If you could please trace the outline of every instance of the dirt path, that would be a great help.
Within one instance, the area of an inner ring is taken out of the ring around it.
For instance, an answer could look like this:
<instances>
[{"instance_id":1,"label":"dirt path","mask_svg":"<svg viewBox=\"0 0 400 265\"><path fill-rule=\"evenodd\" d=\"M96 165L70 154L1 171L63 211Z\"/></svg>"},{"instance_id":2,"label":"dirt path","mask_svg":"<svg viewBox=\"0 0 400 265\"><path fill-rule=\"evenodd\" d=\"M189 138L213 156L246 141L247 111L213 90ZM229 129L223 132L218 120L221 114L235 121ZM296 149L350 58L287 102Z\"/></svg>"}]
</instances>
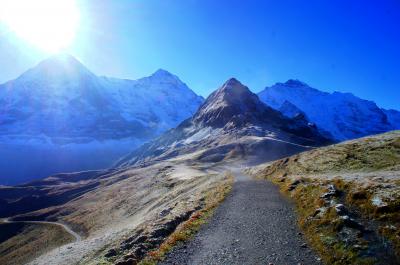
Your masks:
<instances>
[{"instance_id":1,"label":"dirt path","mask_svg":"<svg viewBox=\"0 0 400 265\"><path fill-rule=\"evenodd\" d=\"M75 238L75 242L81 241L82 239L80 235L75 232L68 226L64 224L56 222L40 221L10 221L9 219L5 219L4 218L3 223L20 223L35 224L54 225L56 225L62 227L64 230Z\"/></svg>"},{"instance_id":2,"label":"dirt path","mask_svg":"<svg viewBox=\"0 0 400 265\"><path fill-rule=\"evenodd\" d=\"M254 265L259 264L323 264L313 251L308 248L297 226L292 204L283 198L276 186L266 181L250 179L235 171L236 182L231 193L216 211L211 219L190 242L173 250L161 264L177 264L181 265L188 264L192 265L199 264L250 264Z\"/></svg>"}]
</instances>

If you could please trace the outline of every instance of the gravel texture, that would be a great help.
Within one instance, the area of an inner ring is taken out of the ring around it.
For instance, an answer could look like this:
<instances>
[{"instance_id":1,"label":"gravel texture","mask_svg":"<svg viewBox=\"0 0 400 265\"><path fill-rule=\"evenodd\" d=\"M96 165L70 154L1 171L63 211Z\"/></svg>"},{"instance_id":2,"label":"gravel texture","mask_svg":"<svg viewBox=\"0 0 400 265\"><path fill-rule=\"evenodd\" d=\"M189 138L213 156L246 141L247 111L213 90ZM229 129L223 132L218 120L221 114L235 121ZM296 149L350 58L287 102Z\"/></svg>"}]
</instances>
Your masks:
<instances>
[{"instance_id":1,"label":"gravel texture","mask_svg":"<svg viewBox=\"0 0 400 265\"><path fill-rule=\"evenodd\" d=\"M267 181L249 179L240 174L236 174L236 181L233 190L218 208L208 224L204 225L196 236L186 244L178 247L168 254L166 258L161 264L191 265L200 264L210 265L215 264L284 264L322 264L319 258L307 245L297 226L293 205L280 194L276 186Z\"/></svg>"}]
</instances>

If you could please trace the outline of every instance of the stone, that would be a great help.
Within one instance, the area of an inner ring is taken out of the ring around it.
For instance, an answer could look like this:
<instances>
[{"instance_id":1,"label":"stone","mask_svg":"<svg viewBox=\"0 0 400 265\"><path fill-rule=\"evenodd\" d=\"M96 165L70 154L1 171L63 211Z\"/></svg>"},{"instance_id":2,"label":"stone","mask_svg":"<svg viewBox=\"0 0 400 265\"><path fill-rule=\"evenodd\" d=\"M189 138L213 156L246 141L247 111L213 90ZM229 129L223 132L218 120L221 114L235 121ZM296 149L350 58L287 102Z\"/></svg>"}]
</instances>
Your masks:
<instances>
[{"instance_id":1,"label":"stone","mask_svg":"<svg viewBox=\"0 0 400 265\"><path fill-rule=\"evenodd\" d=\"M300 180L296 180L294 181L290 184L290 185L288 189L288 191L291 191L295 189L301 182Z\"/></svg>"},{"instance_id":2,"label":"stone","mask_svg":"<svg viewBox=\"0 0 400 265\"><path fill-rule=\"evenodd\" d=\"M116 249L112 248L113 249L109 249L108 252L103 256L107 258L108 258L116 256L118 252L117 251Z\"/></svg>"},{"instance_id":3,"label":"stone","mask_svg":"<svg viewBox=\"0 0 400 265\"><path fill-rule=\"evenodd\" d=\"M336 206L335 204L335 209L338 214L340 215L344 215L346 213L346 209L344 205L342 204L337 204Z\"/></svg>"},{"instance_id":4,"label":"stone","mask_svg":"<svg viewBox=\"0 0 400 265\"><path fill-rule=\"evenodd\" d=\"M327 190L328 188L328 191L322 195L321 194L321 198L325 199L329 199L338 195L338 192L334 186L335 185L329 184Z\"/></svg>"}]
</instances>

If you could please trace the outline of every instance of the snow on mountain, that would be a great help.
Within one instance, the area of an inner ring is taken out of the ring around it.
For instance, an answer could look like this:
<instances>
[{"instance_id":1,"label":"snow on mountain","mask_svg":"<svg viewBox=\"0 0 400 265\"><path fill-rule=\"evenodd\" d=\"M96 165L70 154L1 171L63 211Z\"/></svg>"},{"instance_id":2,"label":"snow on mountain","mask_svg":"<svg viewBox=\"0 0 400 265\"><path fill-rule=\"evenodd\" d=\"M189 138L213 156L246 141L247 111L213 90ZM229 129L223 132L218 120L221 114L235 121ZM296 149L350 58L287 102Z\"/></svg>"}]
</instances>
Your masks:
<instances>
[{"instance_id":1,"label":"snow on mountain","mask_svg":"<svg viewBox=\"0 0 400 265\"><path fill-rule=\"evenodd\" d=\"M71 55L55 55L43 61L17 78L0 86L0 145L8 147L0 151L0 159L7 161L14 159L22 160L30 154L17 151L21 146L50 159L47 154L56 154L62 148L63 157L57 158L57 162L69 161L68 154L79 155L78 148L86 150L86 155L81 158L83 166L72 165L74 170L101 168L112 165L113 161L136 146L175 126L195 113L204 99L198 96L174 75L164 70L158 70L153 75L136 80L127 80L97 76ZM0 163L0 180L17 178L11 169L1 170L5 168ZM92 149L108 158L96 159L102 163L87 163ZM54 170L45 170L37 175L44 176L60 171ZM62 166L62 171L68 171L69 167ZM26 174L37 176L35 172ZM124 143L121 148L119 142ZM29 167L25 171L29 173Z\"/></svg>"},{"instance_id":2,"label":"snow on mountain","mask_svg":"<svg viewBox=\"0 0 400 265\"><path fill-rule=\"evenodd\" d=\"M398 111L393 109L385 110L387 109L382 109L383 111L387 116L389 122L393 125L394 129L399 130L400 130L400 111Z\"/></svg>"},{"instance_id":3,"label":"snow on mountain","mask_svg":"<svg viewBox=\"0 0 400 265\"><path fill-rule=\"evenodd\" d=\"M259 160L276 158L283 154L306 149L310 146L317 146L328 143L327 139L321 136L316 127L312 125L301 115L291 118L286 117L279 112L266 105L253 93L236 79L231 78L209 96L192 118L186 120L177 127L164 133L158 138L140 147L118 162L117 166L125 166L169 159L182 155L195 154L200 155L193 160L218 162L231 158L239 154L247 158L254 157Z\"/></svg>"},{"instance_id":4,"label":"snow on mountain","mask_svg":"<svg viewBox=\"0 0 400 265\"><path fill-rule=\"evenodd\" d=\"M325 134L328 138L331 135L334 139L339 140L353 139L368 135L381 133L392 130L395 128L383 110L378 107L374 102L361 99L350 93L342 93L338 92L330 93L323 92L311 87L304 83L297 80L289 80L285 83L278 83L270 87L266 88L258 94L261 100L275 109L282 110L285 114L285 105L289 103L296 108L302 111L310 121L316 124L318 128L326 132Z\"/></svg>"},{"instance_id":5,"label":"snow on mountain","mask_svg":"<svg viewBox=\"0 0 400 265\"><path fill-rule=\"evenodd\" d=\"M290 102L286 100L280 105L280 106L278 110L283 114L288 117L291 118L293 118L299 115L303 115L306 116L302 110L301 110L296 106Z\"/></svg>"},{"instance_id":6,"label":"snow on mountain","mask_svg":"<svg viewBox=\"0 0 400 265\"><path fill-rule=\"evenodd\" d=\"M36 135L43 134L50 137L89 137L100 140L133 137L140 139L148 139L176 125L183 120L191 116L202 102L202 98L198 96L175 76L161 69L152 75L138 80L123 80L112 78L98 77L85 68L81 63L71 56L64 55L53 57L44 61L34 68L23 74L17 79L0 86L0 120L1 134L27 134Z\"/></svg>"}]
</instances>

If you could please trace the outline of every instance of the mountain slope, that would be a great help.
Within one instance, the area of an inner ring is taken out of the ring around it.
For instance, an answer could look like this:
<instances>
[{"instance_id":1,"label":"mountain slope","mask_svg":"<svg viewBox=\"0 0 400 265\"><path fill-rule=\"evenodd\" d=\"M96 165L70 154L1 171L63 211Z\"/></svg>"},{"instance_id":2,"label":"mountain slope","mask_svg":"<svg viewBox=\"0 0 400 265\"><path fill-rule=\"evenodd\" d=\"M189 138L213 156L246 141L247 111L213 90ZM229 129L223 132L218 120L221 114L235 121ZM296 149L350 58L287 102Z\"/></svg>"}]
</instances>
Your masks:
<instances>
[{"instance_id":1,"label":"mountain slope","mask_svg":"<svg viewBox=\"0 0 400 265\"><path fill-rule=\"evenodd\" d=\"M389 122L393 125L396 130L400 129L400 111L394 110L395 109L390 109L388 110L382 109L387 116Z\"/></svg>"},{"instance_id":2,"label":"mountain slope","mask_svg":"<svg viewBox=\"0 0 400 265\"><path fill-rule=\"evenodd\" d=\"M278 83L258 93L261 100L275 109L279 109L283 108L285 104L291 104L303 112L309 120L317 125L321 130L325 131L326 136L331 136L337 140L343 140L357 138L368 135L386 132L394 129L399 128L400 124L393 124L393 120L390 120L384 110L380 109L374 102L361 99L349 93L345 93L335 92L331 94L309 87L308 85L297 80L289 80L285 83Z\"/></svg>"},{"instance_id":3,"label":"mountain slope","mask_svg":"<svg viewBox=\"0 0 400 265\"><path fill-rule=\"evenodd\" d=\"M159 70L151 76L134 81L100 77L93 74L72 56L64 55L57 55L42 62L34 68L29 70L16 79L5 84L0 87L0 99L1 103L0 118L1 134L23 134L38 135L43 134L49 137L90 137L96 139L116 139L128 137L135 137L141 139L147 139L161 131L175 126L184 119L192 115L203 100L196 95L183 83L175 76L163 70Z\"/></svg>"},{"instance_id":4,"label":"mountain slope","mask_svg":"<svg viewBox=\"0 0 400 265\"><path fill-rule=\"evenodd\" d=\"M274 155L278 157L287 152L296 152L300 149L306 149L310 146L317 146L328 142L326 138L322 137L316 128L308 123L302 116L291 119L284 116L279 112L262 103L250 90L235 79L230 79L224 85L209 96L193 117L181 123L178 127L167 132L155 140L148 143L139 148L126 157L119 161L118 166L132 165L171 158L181 155L198 152L197 159L204 161L220 162L226 159L238 156L244 158L271 159ZM282 148L274 148L280 145Z\"/></svg>"},{"instance_id":5,"label":"mountain slope","mask_svg":"<svg viewBox=\"0 0 400 265\"><path fill-rule=\"evenodd\" d=\"M312 246L319 251L327 264L400 264L400 217L399 213L400 191L400 131L393 131L388 133L362 138L312 150L254 168L249 170L254 176L271 180L282 188L280 189L293 199L297 206L301 226L305 232Z\"/></svg>"},{"instance_id":6,"label":"mountain slope","mask_svg":"<svg viewBox=\"0 0 400 265\"><path fill-rule=\"evenodd\" d=\"M175 76L164 70L159 70L152 75L138 80L123 80L96 76L71 55L56 55L40 63L17 78L0 86L0 162L0 183L10 184L37 177L42 177L59 172L104 168L112 165L113 161L144 142L175 126L195 112L203 100L192 91ZM27 162L21 167L15 166L21 161Z\"/></svg>"},{"instance_id":7,"label":"mountain slope","mask_svg":"<svg viewBox=\"0 0 400 265\"><path fill-rule=\"evenodd\" d=\"M301 115L291 119L261 102L255 94L235 79L230 79L220 88L208 97L196 113L177 127L164 133L158 138L144 145L121 160L118 167L113 169L53 175L45 179L12 187L0 187L0 216L14 220L38 220L55 221L66 224L83 237L82 241L48 252L31 264L97 264L105 261L116 264L133 263L141 259L151 250L159 246L174 230L180 224L203 209L207 209L207 199L221 196L221 186L227 188L233 179L225 172L245 164L253 164L277 159L330 142L321 136L316 127L309 124Z\"/></svg>"}]
</instances>

